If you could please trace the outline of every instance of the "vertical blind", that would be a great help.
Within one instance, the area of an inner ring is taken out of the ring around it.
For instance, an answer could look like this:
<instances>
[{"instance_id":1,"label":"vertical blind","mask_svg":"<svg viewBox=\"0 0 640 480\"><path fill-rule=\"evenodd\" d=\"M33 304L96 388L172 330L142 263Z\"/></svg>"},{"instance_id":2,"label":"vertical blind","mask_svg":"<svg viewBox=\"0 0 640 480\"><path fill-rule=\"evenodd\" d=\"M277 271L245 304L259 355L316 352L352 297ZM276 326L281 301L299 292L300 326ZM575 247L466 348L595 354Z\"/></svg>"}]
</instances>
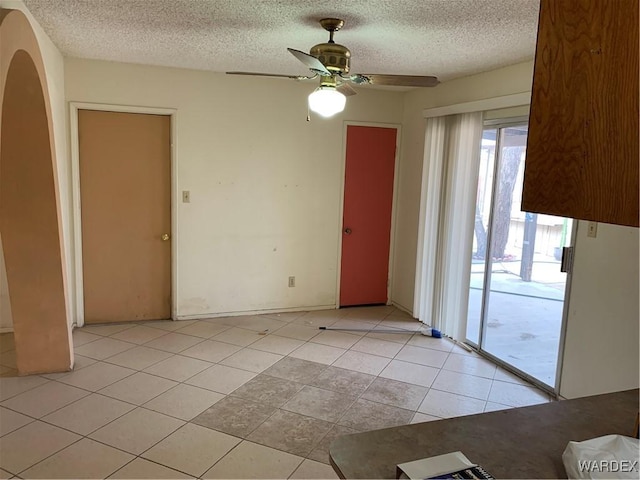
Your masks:
<instances>
[{"instance_id":1,"label":"vertical blind","mask_svg":"<svg viewBox=\"0 0 640 480\"><path fill-rule=\"evenodd\" d=\"M468 301L468 286L471 262L473 234L473 223L477 189L479 157L483 125L483 112L474 112L427 119L423 166L414 305L414 312L419 320L436 328L457 340L464 341Z\"/></svg>"}]
</instances>

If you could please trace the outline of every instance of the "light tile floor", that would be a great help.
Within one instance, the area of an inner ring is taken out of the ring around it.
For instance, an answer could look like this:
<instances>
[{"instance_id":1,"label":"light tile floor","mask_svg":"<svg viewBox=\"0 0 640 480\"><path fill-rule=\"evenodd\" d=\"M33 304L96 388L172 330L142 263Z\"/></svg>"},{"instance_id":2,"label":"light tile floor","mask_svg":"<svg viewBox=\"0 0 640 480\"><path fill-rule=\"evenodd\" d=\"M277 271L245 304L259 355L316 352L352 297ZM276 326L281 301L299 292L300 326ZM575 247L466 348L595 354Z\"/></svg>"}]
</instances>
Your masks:
<instances>
[{"instance_id":1,"label":"light tile floor","mask_svg":"<svg viewBox=\"0 0 640 480\"><path fill-rule=\"evenodd\" d=\"M167 321L91 326L73 330L77 367L71 372L16 378L13 336L0 335L0 478L325 478L336 478L328 459L329 444L337 436L374 429L510 408L551 401L548 395L484 359L457 346L448 340L426 337L417 332L422 325L394 307L373 307L171 322ZM372 331L318 330L321 326Z\"/></svg>"}]
</instances>

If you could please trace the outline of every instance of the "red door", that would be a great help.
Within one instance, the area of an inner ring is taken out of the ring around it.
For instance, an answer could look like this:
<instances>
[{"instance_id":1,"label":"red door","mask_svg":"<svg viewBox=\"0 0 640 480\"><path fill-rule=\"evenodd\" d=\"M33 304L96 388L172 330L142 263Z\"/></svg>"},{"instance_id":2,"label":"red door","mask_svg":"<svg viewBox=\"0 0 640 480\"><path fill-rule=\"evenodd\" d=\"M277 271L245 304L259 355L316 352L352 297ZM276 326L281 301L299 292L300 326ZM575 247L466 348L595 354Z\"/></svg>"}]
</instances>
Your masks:
<instances>
[{"instance_id":1,"label":"red door","mask_svg":"<svg viewBox=\"0 0 640 480\"><path fill-rule=\"evenodd\" d=\"M397 129L393 128L347 126L347 135L341 269L340 306L383 304L387 303L387 289L395 158Z\"/></svg>"}]
</instances>

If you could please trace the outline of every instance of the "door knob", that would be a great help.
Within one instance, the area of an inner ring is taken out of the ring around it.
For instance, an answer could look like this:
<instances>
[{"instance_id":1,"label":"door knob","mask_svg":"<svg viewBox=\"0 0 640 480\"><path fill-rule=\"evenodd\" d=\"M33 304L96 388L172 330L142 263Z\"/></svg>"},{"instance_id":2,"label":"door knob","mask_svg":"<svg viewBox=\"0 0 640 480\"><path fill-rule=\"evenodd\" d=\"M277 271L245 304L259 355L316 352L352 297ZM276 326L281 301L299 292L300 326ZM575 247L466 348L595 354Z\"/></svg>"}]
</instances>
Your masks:
<instances>
[{"instance_id":1,"label":"door knob","mask_svg":"<svg viewBox=\"0 0 640 480\"><path fill-rule=\"evenodd\" d=\"M162 241L168 241L170 239L170 235L166 233L163 233L161 237Z\"/></svg>"},{"instance_id":2,"label":"door knob","mask_svg":"<svg viewBox=\"0 0 640 480\"><path fill-rule=\"evenodd\" d=\"M346 235L350 235L352 232L353 231L349 228L345 228L344 232Z\"/></svg>"}]
</instances>

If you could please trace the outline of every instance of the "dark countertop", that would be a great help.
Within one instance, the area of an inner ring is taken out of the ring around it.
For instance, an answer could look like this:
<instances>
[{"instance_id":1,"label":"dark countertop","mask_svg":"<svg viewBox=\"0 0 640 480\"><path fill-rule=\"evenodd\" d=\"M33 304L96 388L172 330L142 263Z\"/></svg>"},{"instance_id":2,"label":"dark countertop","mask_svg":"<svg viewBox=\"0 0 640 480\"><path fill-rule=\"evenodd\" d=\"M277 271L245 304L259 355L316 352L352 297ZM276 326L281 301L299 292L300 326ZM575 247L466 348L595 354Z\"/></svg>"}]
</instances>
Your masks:
<instances>
[{"instance_id":1,"label":"dark countertop","mask_svg":"<svg viewBox=\"0 0 640 480\"><path fill-rule=\"evenodd\" d=\"M389 428L339 437L330 445L330 462L339 476L346 479L369 478L396 478L396 464L461 450L469 460L479 464L497 478L567 478L561 456L569 441L580 441L609 434L633 435L639 408L639 389L627 391L480 414Z\"/></svg>"}]
</instances>

